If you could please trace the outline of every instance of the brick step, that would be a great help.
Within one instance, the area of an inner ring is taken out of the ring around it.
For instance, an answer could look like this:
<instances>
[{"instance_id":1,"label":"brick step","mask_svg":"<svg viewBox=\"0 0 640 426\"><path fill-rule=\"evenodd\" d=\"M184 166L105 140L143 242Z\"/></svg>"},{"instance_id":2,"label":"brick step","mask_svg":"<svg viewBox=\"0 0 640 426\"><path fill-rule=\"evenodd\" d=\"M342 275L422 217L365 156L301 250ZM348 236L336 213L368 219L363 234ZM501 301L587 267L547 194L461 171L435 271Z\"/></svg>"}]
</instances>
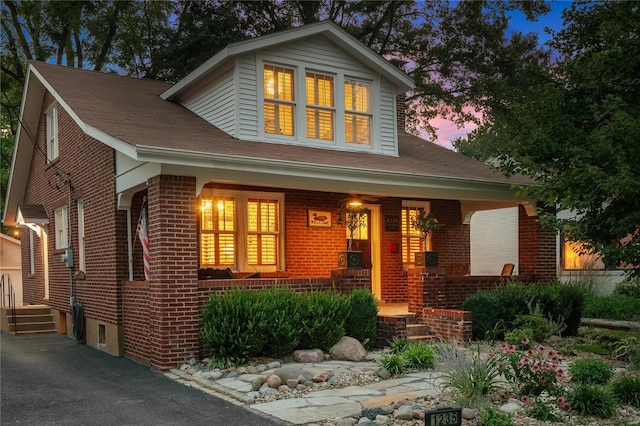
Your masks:
<instances>
[{"instance_id":1,"label":"brick step","mask_svg":"<svg viewBox=\"0 0 640 426\"><path fill-rule=\"evenodd\" d=\"M424 324L417 324L409 323L406 325L406 329L407 337L413 336L428 335L430 334L430 329L428 325Z\"/></svg>"},{"instance_id":2,"label":"brick step","mask_svg":"<svg viewBox=\"0 0 640 426\"><path fill-rule=\"evenodd\" d=\"M27 332L56 332L55 324L52 320L48 322L33 322L17 323L17 334L21 334ZM16 333L16 324L9 322L9 332Z\"/></svg>"}]
</instances>

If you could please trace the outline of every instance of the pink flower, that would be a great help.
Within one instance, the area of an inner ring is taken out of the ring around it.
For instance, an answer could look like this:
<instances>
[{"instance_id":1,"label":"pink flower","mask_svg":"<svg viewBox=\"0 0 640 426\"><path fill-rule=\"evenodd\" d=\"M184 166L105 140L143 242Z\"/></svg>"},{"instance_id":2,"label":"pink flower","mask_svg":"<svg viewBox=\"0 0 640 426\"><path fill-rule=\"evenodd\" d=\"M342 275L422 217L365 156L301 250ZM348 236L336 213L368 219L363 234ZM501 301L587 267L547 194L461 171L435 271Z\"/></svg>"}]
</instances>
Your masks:
<instances>
[{"instance_id":1,"label":"pink flower","mask_svg":"<svg viewBox=\"0 0 640 426\"><path fill-rule=\"evenodd\" d=\"M509 346L505 343L504 342L501 346L502 351L503 350L507 350Z\"/></svg>"},{"instance_id":2,"label":"pink flower","mask_svg":"<svg viewBox=\"0 0 640 426\"><path fill-rule=\"evenodd\" d=\"M536 348L536 350L540 351L538 352L543 352L545 349L543 345L537 345Z\"/></svg>"},{"instance_id":3,"label":"pink flower","mask_svg":"<svg viewBox=\"0 0 640 426\"><path fill-rule=\"evenodd\" d=\"M562 406L563 405L564 405L566 401L564 397L560 396L557 399L557 403Z\"/></svg>"},{"instance_id":4,"label":"pink flower","mask_svg":"<svg viewBox=\"0 0 640 426\"><path fill-rule=\"evenodd\" d=\"M521 361L523 365L527 365L531 363L531 360L529 358L525 357L521 360Z\"/></svg>"},{"instance_id":5,"label":"pink flower","mask_svg":"<svg viewBox=\"0 0 640 426\"><path fill-rule=\"evenodd\" d=\"M516 348L516 346L514 345L510 345L508 349L508 352L511 353L515 352Z\"/></svg>"},{"instance_id":6,"label":"pink flower","mask_svg":"<svg viewBox=\"0 0 640 426\"><path fill-rule=\"evenodd\" d=\"M539 378L539 382L542 384L545 384L547 380L546 377L542 376Z\"/></svg>"},{"instance_id":7,"label":"pink flower","mask_svg":"<svg viewBox=\"0 0 640 426\"><path fill-rule=\"evenodd\" d=\"M527 345L529 344L529 339L525 337L525 338L522 339L521 343L526 346Z\"/></svg>"},{"instance_id":8,"label":"pink flower","mask_svg":"<svg viewBox=\"0 0 640 426\"><path fill-rule=\"evenodd\" d=\"M568 411L571 407L571 405L570 404L565 402L565 403L561 405L563 406L561 408L566 411Z\"/></svg>"},{"instance_id":9,"label":"pink flower","mask_svg":"<svg viewBox=\"0 0 640 426\"><path fill-rule=\"evenodd\" d=\"M532 356L534 355L534 351L532 349L528 349L527 351L527 355Z\"/></svg>"},{"instance_id":10,"label":"pink flower","mask_svg":"<svg viewBox=\"0 0 640 426\"><path fill-rule=\"evenodd\" d=\"M519 370L521 368L525 365L521 362L523 361L519 361L516 365Z\"/></svg>"},{"instance_id":11,"label":"pink flower","mask_svg":"<svg viewBox=\"0 0 640 426\"><path fill-rule=\"evenodd\" d=\"M522 396L521 398L521 402L525 404L529 401L529 398L526 396Z\"/></svg>"},{"instance_id":12,"label":"pink flower","mask_svg":"<svg viewBox=\"0 0 640 426\"><path fill-rule=\"evenodd\" d=\"M537 372L540 371L541 367L539 363L537 363L532 366L532 370L533 372Z\"/></svg>"}]
</instances>

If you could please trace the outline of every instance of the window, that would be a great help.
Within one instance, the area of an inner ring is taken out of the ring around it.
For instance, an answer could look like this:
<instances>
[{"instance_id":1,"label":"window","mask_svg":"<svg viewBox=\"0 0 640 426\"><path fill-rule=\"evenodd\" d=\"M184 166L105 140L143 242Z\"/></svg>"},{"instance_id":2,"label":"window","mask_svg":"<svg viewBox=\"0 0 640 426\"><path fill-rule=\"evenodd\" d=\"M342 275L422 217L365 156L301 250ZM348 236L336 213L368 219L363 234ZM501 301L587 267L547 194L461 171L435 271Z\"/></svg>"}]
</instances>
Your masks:
<instances>
[{"instance_id":1,"label":"window","mask_svg":"<svg viewBox=\"0 0 640 426\"><path fill-rule=\"evenodd\" d=\"M293 70L269 65L264 65L264 131L268 134L291 136L295 135L294 121L295 117L294 112L295 107L294 76Z\"/></svg>"},{"instance_id":2,"label":"window","mask_svg":"<svg viewBox=\"0 0 640 426\"><path fill-rule=\"evenodd\" d=\"M59 208L54 211L55 221L55 249L63 249L68 247L68 212L67 205Z\"/></svg>"},{"instance_id":3,"label":"window","mask_svg":"<svg viewBox=\"0 0 640 426\"><path fill-rule=\"evenodd\" d=\"M282 246L281 219L280 210L283 204L283 194L273 193L216 191L204 189L200 201L201 216L200 225L200 267L230 267L238 270L261 271L275 270L280 266L280 250Z\"/></svg>"},{"instance_id":4,"label":"window","mask_svg":"<svg viewBox=\"0 0 640 426\"><path fill-rule=\"evenodd\" d=\"M235 224L236 216L235 199L231 198L221 198L203 198L201 202L201 222L200 237L201 265L230 266L235 266L236 262L236 229Z\"/></svg>"},{"instance_id":5,"label":"window","mask_svg":"<svg viewBox=\"0 0 640 426\"><path fill-rule=\"evenodd\" d=\"M599 256L594 254L580 253L583 249L582 244L565 240L562 248L564 269L571 270L603 270L605 267Z\"/></svg>"},{"instance_id":6,"label":"window","mask_svg":"<svg viewBox=\"0 0 640 426\"><path fill-rule=\"evenodd\" d=\"M334 140L334 120L335 112L334 108L333 77L329 76L311 73L306 73L306 100L307 104L306 111L306 126L307 138L326 140L330 141Z\"/></svg>"},{"instance_id":7,"label":"window","mask_svg":"<svg viewBox=\"0 0 640 426\"><path fill-rule=\"evenodd\" d=\"M351 80L345 80L344 91L345 89L345 141L349 143L367 145L371 145L371 120L370 97L370 85L361 81Z\"/></svg>"},{"instance_id":8,"label":"window","mask_svg":"<svg viewBox=\"0 0 640 426\"><path fill-rule=\"evenodd\" d=\"M57 106L53 105L46 113L46 134L47 154L47 158L48 162L55 160L58 156L59 152L58 139L58 123Z\"/></svg>"},{"instance_id":9,"label":"window","mask_svg":"<svg viewBox=\"0 0 640 426\"><path fill-rule=\"evenodd\" d=\"M428 250L427 248L422 246L422 240L420 231L411 227L411 219L416 217L421 211L429 211L429 203L423 203L413 204L403 203L401 218L402 242L402 254L403 264L408 265L414 264L415 260L415 253ZM431 235L427 237L430 239Z\"/></svg>"},{"instance_id":10,"label":"window","mask_svg":"<svg viewBox=\"0 0 640 426\"><path fill-rule=\"evenodd\" d=\"M85 232L84 207L84 203L82 199L77 201L78 225L78 270L82 272L86 272L85 249Z\"/></svg>"},{"instance_id":11,"label":"window","mask_svg":"<svg viewBox=\"0 0 640 426\"><path fill-rule=\"evenodd\" d=\"M278 200L262 199L248 199L247 210L248 225L247 244L247 256L249 265L269 265L274 266L277 264L279 219L278 204Z\"/></svg>"}]
</instances>

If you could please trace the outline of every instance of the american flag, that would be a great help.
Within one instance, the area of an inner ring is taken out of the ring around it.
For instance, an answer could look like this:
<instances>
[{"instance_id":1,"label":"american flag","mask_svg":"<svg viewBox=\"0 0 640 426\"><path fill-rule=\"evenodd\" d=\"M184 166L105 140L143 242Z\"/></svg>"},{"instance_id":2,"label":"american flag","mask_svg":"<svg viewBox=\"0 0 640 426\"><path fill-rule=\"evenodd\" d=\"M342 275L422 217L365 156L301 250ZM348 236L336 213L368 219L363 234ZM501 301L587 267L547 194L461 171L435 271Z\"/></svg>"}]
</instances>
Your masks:
<instances>
[{"instance_id":1,"label":"american flag","mask_svg":"<svg viewBox=\"0 0 640 426\"><path fill-rule=\"evenodd\" d=\"M147 224L146 205L147 207L146 200L143 203L139 218L136 232L139 239L141 243L143 250L143 261L145 280L150 280L149 251L149 242Z\"/></svg>"}]
</instances>

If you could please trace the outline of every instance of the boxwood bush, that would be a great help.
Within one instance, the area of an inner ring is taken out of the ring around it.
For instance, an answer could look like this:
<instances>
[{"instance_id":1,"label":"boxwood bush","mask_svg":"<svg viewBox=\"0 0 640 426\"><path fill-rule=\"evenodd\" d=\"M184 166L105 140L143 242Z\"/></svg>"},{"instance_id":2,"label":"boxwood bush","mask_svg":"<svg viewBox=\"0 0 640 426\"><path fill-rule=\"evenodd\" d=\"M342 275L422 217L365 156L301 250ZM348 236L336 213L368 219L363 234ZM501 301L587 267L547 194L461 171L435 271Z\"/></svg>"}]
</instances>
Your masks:
<instances>
[{"instance_id":1,"label":"boxwood bush","mask_svg":"<svg viewBox=\"0 0 640 426\"><path fill-rule=\"evenodd\" d=\"M577 335L584 305L585 291L580 285L556 283L531 283L509 282L490 291L481 291L468 297L463 304L463 309L473 311L473 319L472 330L474 338L481 339L488 337L499 339L503 337L506 329L513 327L514 323L519 316L532 314L537 312L545 318L555 322L562 322L566 327L564 335Z\"/></svg>"},{"instance_id":2,"label":"boxwood bush","mask_svg":"<svg viewBox=\"0 0 640 426\"><path fill-rule=\"evenodd\" d=\"M349 314L349 299L342 294L331 292L312 292L304 294L298 294L286 288L252 291L245 289L232 289L223 294L211 294L202 311L200 334L204 348L219 365L242 364L252 357L263 356L282 356L300 348L316 348L327 350L345 334L345 321Z\"/></svg>"},{"instance_id":3,"label":"boxwood bush","mask_svg":"<svg viewBox=\"0 0 640 426\"><path fill-rule=\"evenodd\" d=\"M366 348L371 349L375 343L377 323L378 306L374 296L369 290L361 289L355 289L349 296L349 304L350 308L348 317L346 319L345 327L346 335L353 337L362 343Z\"/></svg>"}]
</instances>

